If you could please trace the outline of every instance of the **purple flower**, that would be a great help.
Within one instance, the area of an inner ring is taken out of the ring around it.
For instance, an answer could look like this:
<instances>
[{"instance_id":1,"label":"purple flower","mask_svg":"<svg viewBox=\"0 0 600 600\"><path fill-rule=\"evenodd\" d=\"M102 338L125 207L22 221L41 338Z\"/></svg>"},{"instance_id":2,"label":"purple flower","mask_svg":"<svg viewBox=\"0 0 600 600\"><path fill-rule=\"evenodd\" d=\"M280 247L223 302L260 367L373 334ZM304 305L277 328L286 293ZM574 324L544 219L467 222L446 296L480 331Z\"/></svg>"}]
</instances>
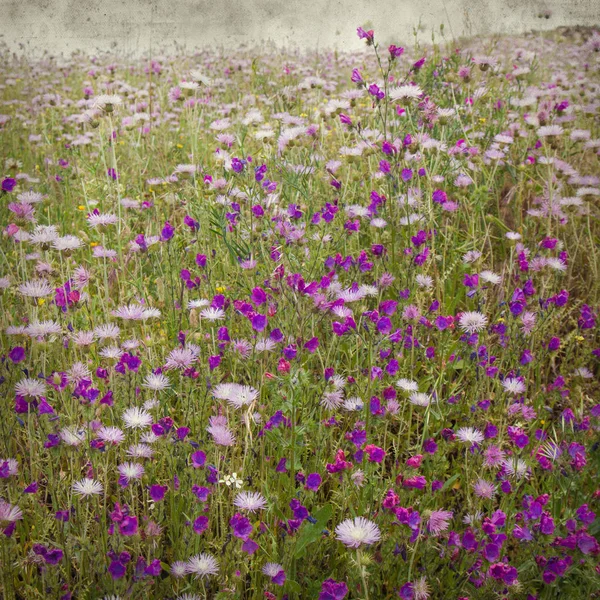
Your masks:
<instances>
[{"instance_id":1,"label":"purple flower","mask_svg":"<svg viewBox=\"0 0 600 600\"><path fill-rule=\"evenodd\" d=\"M318 491L322 481L320 474L316 473L312 473L307 476L306 481L305 487L309 490L314 492Z\"/></svg>"},{"instance_id":2,"label":"purple flower","mask_svg":"<svg viewBox=\"0 0 600 600\"><path fill-rule=\"evenodd\" d=\"M243 542L242 546L242 550L250 555L254 554L259 547L259 546L256 542L251 539L248 539Z\"/></svg>"},{"instance_id":3,"label":"purple flower","mask_svg":"<svg viewBox=\"0 0 600 600\"><path fill-rule=\"evenodd\" d=\"M258 306L263 304L266 302L267 298L265 291L259 287L255 287L251 293L251 299L254 304Z\"/></svg>"},{"instance_id":4,"label":"purple flower","mask_svg":"<svg viewBox=\"0 0 600 600\"><path fill-rule=\"evenodd\" d=\"M9 357L12 362L16 364L24 360L25 356L25 349L19 346L16 346L9 351Z\"/></svg>"},{"instance_id":5,"label":"purple flower","mask_svg":"<svg viewBox=\"0 0 600 600\"><path fill-rule=\"evenodd\" d=\"M206 454L202 451L200 450L193 453L192 452L191 458L192 464L194 468L200 468L204 466L206 461Z\"/></svg>"},{"instance_id":6,"label":"purple flower","mask_svg":"<svg viewBox=\"0 0 600 600\"><path fill-rule=\"evenodd\" d=\"M119 533L124 536L130 537L136 534L138 530L138 518L134 516L125 516L119 525Z\"/></svg>"},{"instance_id":7,"label":"purple flower","mask_svg":"<svg viewBox=\"0 0 600 600\"><path fill-rule=\"evenodd\" d=\"M412 583L408 582L399 589L398 596L404 600L412 600L414 597L414 587Z\"/></svg>"},{"instance_id":8,"label":"purple flower","mask_svg":"<svg viewBox=\"0 0 600 600\"><path fill-rule=\"evenodd\" d=\"M149 489L149 494L151 498L154 502L162 501L163 500L168 489L168 487L166 486L155 485L151 485Z\"/></svg>"},{"instance_id":9,"label":"purple flower","mask_svg":"<svg viewBox=\"0 0 600 600\"><path fill-rule=\"evenodd\" d=\"M160 559L155 559L144 569L144 573L151 576L159 576L161 572L162 568L161 566Z\"/></svg>"},{"instance_id":10,"label":"purple flower","mask_svg":"<svg viewBox=\"0 0 600 600\"><path fill-rule=\"evenodd\" d=\"M208 527L209 521L206 516L200 516L193 522L193 529L196 534L202 534Z\"/></svg>"},{"instance_id":11,"label":"purple flower","mask_svg":"<svg viewBox=\"0 0 600 600\"><path fill-rule=\"evenodd\" d=\"M9 177L2 180L1 187L2 192L7 192L5 193L11 192L15 187L17 183L15 179Z\"/></svg>"},{"instance_id":12,"label":"purple flower","mask_svg":"<svg viewBox=\"0 0 600 600\"><path fill-rule=\"evenodd\" d=\"M230 519L229 523L233 530L233 535L245 541L247 540L252 532L253 528L248 518L239 513L237 513Z\"/></svg>"},{"instance_id":13,"label":"purple flower","mask_svg":"<svg viewBox=\"0 0 600 600\"><path fill-rule=\"evenodd\" d=\"M173 238L174 234L174 229L168 221L166 221L162 230L161 233L160 239L164 242L168 241Z\"/></svg>"},{"instance_id":14,"label":"purple flower","mask_svg":"<svg viewBox=\"0 0 600 600\"><path fill-rule=\"evenodd\" d=\"M116 580L121 578L125 575L126 571L126 566L121 563L121 562L117 560L113 560L110 564L108 570L113 580Z\"/></svg>"},{"instance_id":15,"label":"purple flower","mask_svg":"<svg viewBox=\"0 0 600 600\"><path fill-rule=\"evenodd\" d=\"M318 600L344 600L344 599L348 592L348 585L344 582L338 582L331 578L326 580L322 583L321 590Z\"/></svg>"},{"instance_id":16,"label":"purple flower","mask_svg":"<svg viewBox=\"0 0 600 600\"><path fill-rule=\"evenodd\" d=\"M253 330L260 332L266 328L268 322L266 316L259 313L253 316L251 321Z\"/></svg>"}]
</instances>

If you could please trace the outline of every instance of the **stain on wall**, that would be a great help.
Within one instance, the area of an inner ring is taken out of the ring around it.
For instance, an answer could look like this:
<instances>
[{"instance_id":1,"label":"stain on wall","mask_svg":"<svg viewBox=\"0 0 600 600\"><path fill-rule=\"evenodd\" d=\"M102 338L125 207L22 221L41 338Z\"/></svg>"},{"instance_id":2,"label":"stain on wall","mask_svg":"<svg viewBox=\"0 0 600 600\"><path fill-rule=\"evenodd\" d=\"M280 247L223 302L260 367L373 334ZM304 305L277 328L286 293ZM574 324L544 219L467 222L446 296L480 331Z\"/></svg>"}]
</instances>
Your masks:
<instances>
[{"instance_id":1,"label":"stain on wall","mask_svg":"<svg viewBox=\"0 0 600 600\"><path fill-rule=\"evenodd\" d=\"M117 47L125 53L157 52L176 43L189 49L209 45L224 47L269 42L287 46L355 49L362 46L355 36L356 27L370 20L380 40L408 42L412 39L413 29L420 24L420 38L429 41L434 30L439 38L439 27L443 24L445 37L495 33L517 33L533 29L550 29L562 25L592 25L600 22L600 0L298 0L294 1L272 0L75 0L0 0L0 38L12 49L26 48L33 51L68 52L78 49L93 51Z\"/></svg>"}]
</instances>

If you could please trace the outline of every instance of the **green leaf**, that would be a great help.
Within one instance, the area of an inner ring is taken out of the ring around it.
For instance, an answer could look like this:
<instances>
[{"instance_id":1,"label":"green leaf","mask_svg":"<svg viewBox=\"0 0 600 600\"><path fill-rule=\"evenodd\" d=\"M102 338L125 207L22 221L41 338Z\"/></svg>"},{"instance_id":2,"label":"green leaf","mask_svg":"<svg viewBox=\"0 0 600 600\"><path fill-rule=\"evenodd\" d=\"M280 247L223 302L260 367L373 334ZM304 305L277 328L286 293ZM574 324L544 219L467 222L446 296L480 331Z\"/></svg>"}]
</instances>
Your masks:
<instances>
[{"instance_id":1,"label":"green leaf","mask_svg":"<svg viewBox=\"0 0 600 600\"><path fill-rule=\"evenodd\" d=\"M334 508L328 503L313 515L316 520L316 523L311 523L307 521L303 524L298 537L295 549L295 557L298 558L303 554L307 546L317 541L322 537L322 533L331 517Z\"/></svg>"},{"instance_id":2,"label":"green leaf","mask_svg":"<svg viewBox=\"0 0 600 600\"><path fill-rule=\"evenodd\" d=\"M450 478L444 483L442 487L442 491L446 491L449 487L451 487L454 482L460 477L460 473L457 473Z\"/></svg>"}]
</instances>

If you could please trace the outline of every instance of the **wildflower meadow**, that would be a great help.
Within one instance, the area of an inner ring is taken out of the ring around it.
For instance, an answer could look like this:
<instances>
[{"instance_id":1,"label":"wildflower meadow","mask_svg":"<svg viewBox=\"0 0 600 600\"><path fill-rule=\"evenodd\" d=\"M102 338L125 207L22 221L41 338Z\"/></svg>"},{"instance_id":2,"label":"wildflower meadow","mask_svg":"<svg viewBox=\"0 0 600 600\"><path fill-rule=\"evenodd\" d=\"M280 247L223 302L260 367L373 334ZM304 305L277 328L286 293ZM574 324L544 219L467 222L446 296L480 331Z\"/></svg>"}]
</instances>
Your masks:
<instances>
[{"instance_id":1,"label":"wildflower meadow","mask_svg":"<svg viewBox=\"0 0 600 600\"><path fill-rule=\"evenodd\" d=\"M445 41L382 43L374 31L357 28L363 51L210 50L130 58L116 54L19 55L3 50L0 60L0 326L0 583L2 599L255 599L384 600L590 599L600 594L600 328L600 34L590 29Z\"/></svg>"}]
</instances>

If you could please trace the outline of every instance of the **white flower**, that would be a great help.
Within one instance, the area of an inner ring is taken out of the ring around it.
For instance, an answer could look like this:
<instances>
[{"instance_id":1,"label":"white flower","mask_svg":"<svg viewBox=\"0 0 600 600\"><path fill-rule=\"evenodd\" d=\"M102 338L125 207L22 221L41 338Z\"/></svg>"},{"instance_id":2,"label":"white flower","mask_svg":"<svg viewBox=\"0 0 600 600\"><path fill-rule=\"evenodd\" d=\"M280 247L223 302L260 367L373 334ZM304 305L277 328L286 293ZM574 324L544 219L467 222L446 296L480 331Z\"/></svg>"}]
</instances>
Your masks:
<instances>
[{"instance_id":1,"label":"white flower","mask_svg":"<svg viewBox=\"0 0 600 600\"><path fill-rule=\"evenodd\" d=\"M418 286L425 289L431 289L433 286L433 278L430 276L425 275L421 274L418 274L415 279Z\"/></svg>"},{"instance_id":2,"label":"white flower","mask_svg":"<svg viewBox=\"0 0 600 600\"><path fill-rule=\"evenodd\" d=\"M374 523L363 517L358 517L354 519L347 519L337 526L335 530L336 535L336 539L340 540L346 546L352 548L358 548L362 545L370 545L380 540L381 534L379 527Z\"/></svg>"},{"instance_id":3,"label":"white flower","mask_svg":"<svg viewBox=\"0 0 600 600\"><path fill-rule=\"evenodd\" d=\"M85 439L85 432L79 431L73 427L64 427L59 433L61 439L66 445L75 447L81 445Z\"/></svg>"},{"instance_id":4,"label":"white flower","mask_svg":"<svg viewBox=\"0 0 600 600\"><path fill-rule=\"evenodd\" d=\"M186 564L186 573L195 575L196 578L217 574L219 569L218 562L213 556L207 553L201 553L190 558Z\"/></svg>"},{"instance_id":5,"label":"white flower","mask_svg":"<svg viewBox=\"0 0 600 600\"><path fill-rule=\"evenodd\" d=\"M225 483L229 487L241 488L244 484L243 479L237 477L237 473L235 472L230 475L223 476L225 477L219 480L219 483Z\"/></svg>"},{"instance_id":6,"label":"white flower","mask_svg":"<svg viewBox=\"0 0 600 600\"><path fill-rule=\"evenodd\" d=\"M75 494L83 497L87 497L95 495L99 495L103 493L103 487L101 483L91 478L85 478L81 480L73 483L72 489Z\"/></svg>"},{"instance_id":7,"label":"white flower","mask_svg":"<svg viewBox=\"0 0 600 600\"><path fill-rule=\"evenodd\" d=\"M503 380L502 385L506 392L516 395L525 392L526 387L524 383L520 380L516 378L507 378Z\"/></svg>"},{"instance_id":8,"label":"white flower","mask_svg":"<svg viewBox=\"0 0 600 600\"><path fill-rule=\"evenodd\" d=\"M210 308L203 309L200 313L201 318L210 321L216 321L221 320L225 318L225 312L221 309L212 307L208 307Z\"/></svg>"},{"instance_id":9,"label":"white flower","mask_svg":"<svg viewBox=\"0 0 600 600\"><path fill-rule=\"evenodd\" d=\"M408 99L412 99L419 98L423 93L422 89L417 85L401 85L389 91L389 98L392 100Z\"/></svg>"},{"instance_id":10,"label":"white flower","mask_svg":"<svg viewBox=\"0 0 600 600\"><path fill-rule=\"evenodd\" d=\"M233 504L242 510L246 510L250 512L256 512L265 508L267 503L263 495L258 492L240 492L235 498Z\"/></svg>"},{"instance_id":11,"label":"white flower","mask_svg":"<svg viewBox=\"0 0 600 600\"><path fill-rule=\"evenodd\" d=\"M250 386L245 386L234 383L225 383L216 386L213 391L213 395L218 399L224 400L234 407L239 408L243 406L252 404L258 397L258 390Z\"/></svg>"},{"instance_id":12,"label":"white flower","mask_svg":"<svg viewBox=\"0 0 600 600\"><path fill-rule=\"evenodd\" d=\"M150 373L146 377L142 386L148 389L156 392L164 390L170 388L171 385L169 380L166 376L162 374L158 374Z\"/></svg>"},{"instance_id":13,"label":"white flower","mask_svg":"<svg viewBox=\"0 0 600 600\"><path fill-rule=\"evenodd\" d=\"M118 466L118 470L121 476L128 482L136 479L140 479L144 473L145 470L142 464L130 462L126 462Z\"/></svg>"},{"instance_id":14,"label":"white flower","mask_svg":"<svg viewBox=\"0 0 600 600\"><path fill-rule=\"evenodd\" d=\"M472 334L481 331L486 327L488 320L487 316L479 312L473 311L468 311L461 314L459 320L460 328L467 333Z\"/></svg>"},{"instance_id":15,"label":"white flower","mask_svg":"<svg viewBox=\"0 0 600 600\"><path fill-rule=\"evenodd\" d=\"M398 387L404 391L409 392L414 392L418 391L418 384L416 381L402 378L396 382L397 387Z\"/></svg>"},{"instance_id":16,"label":"white flower","mask_svg":"<svg viewBox=\"0 0 600 600\"><path fill-rule=\"evenodd\" d=\"M474 428L470 427L464 427L459 429L456 433L456 437L461 441L466 443L475 444L480 444L484 440L484 436L481 432Z\"/></svg>"},{"instance_id":17,"label":"white flower","mask_svg":"<svg viewBox=\"0 0 600 600\"><path fill-rule=\"evenodd\" d=\"M83 242L77 236L71 235L65 235L67 236L60 237L54 240L52 243L53 248L60 251L69 251L74 250L82 246Z\"/></svg>"},{"instance_id":18,"label":"white flower","mask_svg":"<svg viewBox=\"0 0 600 600\"><path fill-rule=\"evenodd\" d=\"M18 286L18 292L24 296L35 298L40 298L48 296L53 293L54 289L46 280L35 279L24 283Z\"/></svg>"},{"instance_id":19,"label":"white flower","mask_svg":"<svg viewBox=\"0 0 600 600\"><path fill-rule=\"evenodd\" d=\"M419 406L425 407L429 406L432 400L431 396L425 393L419 392L413 392L409 398L409 402L414 405Z\"/></svg>"},{"instance_id":20,"label":"white flower","mask_svg":"<svg viewBox=\"0 0 600 600\"><path fill-rule=\"evenodd\" d=\"M97 438L105 442L113 444L117 444L123 441L125 437L124 433L120 428L113 426L103 426L96 432Z\"/></svg>"},{"instance_id":21,"label":"white flower","mask_svg":"<svg viewBox=\"0 0 600 600\"><path fill-rule=\"evenodd\" d=\"M123 413L122 417L125 424L126 428L136 429L137 428L144 428L149 426L153 423L153 418L151 414L145 410L138 407L133 407L128 409Z\"/></svg>"},{"instance_id":22,"label":"white flower","mask_svg":"<svg viewBox=\"0 0 600 600\"><path fill-rule=\"evenodd\" d=\"M485 270L480 273L480 277L483 282L490 283L494 285L500 284L502 281L502 276L495 273L491 271Z\"/></svg>"},{"instance_id":23,"label":"white flower","mask_svg":"<svg viewBox=\"0 0 600 600\"><path fill-rule=\"evenodd\" d=\"M26 378L18 382L15 386L15 392L18 396L38 398L44 396L47 387L45 382L43 380L39 379Z\"/></svg>"}]
</instances>

